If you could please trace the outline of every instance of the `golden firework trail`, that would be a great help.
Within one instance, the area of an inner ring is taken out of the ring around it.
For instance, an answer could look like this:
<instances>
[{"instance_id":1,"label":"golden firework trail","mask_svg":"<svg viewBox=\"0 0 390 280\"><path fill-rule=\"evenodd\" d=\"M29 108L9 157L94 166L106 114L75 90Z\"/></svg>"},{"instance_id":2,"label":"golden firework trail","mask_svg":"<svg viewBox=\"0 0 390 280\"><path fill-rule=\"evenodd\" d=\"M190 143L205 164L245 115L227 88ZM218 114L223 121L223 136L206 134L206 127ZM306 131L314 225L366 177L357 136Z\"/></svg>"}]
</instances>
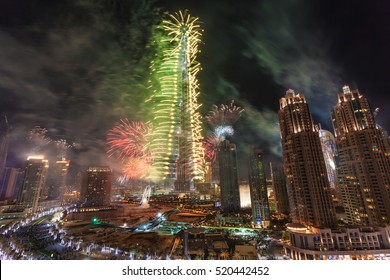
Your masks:
<instances>
[{"instance_id":1,"label":"golden firework trail","mask_svg":"<svg viewBox=\"0 0 390 280\"><path fill-rule=\"evenodd\" d=\"M185 175L185 180L196 181L204 180L204 154L201 118L199 111L200 106L198 102L199 92L199 84L196 76L201 68L196 59L201 41L200 37L202 32L198 23L198 18L191 17L188 13L179 11L162 22L161 31L157 44L160 51L151 68L153 81L152 86L154 92L149 101L153 103L153 117L152 122L154 129L150 146L153 162L150 179L155 181L178 178Z\"/></svg>"}]
</instances>

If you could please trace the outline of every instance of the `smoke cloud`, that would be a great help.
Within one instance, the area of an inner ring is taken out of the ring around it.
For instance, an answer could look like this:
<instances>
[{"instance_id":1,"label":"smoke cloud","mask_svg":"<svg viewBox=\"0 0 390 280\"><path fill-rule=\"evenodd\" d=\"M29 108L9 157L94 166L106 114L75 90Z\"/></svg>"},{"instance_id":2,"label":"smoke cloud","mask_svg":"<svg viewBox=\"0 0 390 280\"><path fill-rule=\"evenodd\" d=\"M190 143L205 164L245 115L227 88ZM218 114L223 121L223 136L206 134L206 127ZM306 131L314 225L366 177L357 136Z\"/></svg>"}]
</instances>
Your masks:
<instances>
[{"instance_id":1,"label":"smoke cloud","mask_svg":"<svg viewBox=\"0 0 390 280\"><path fill-rule=\"evenodd\" d=\"M235 133L232 140L237 144L238 156L244 170L251 148L262 148L268 158L280 158L281 152L277 113L280 99L288 88L304 93L309 103L316 122L320 122L325 129L331 129L329 112L345 79L344 69L334 59L332 55L336 41L331 29L325 29L324 15L321 10L329 1L309 1L279 0L265 1L249 0L244 3L235 0L213 1L102 0L38 1L19 0L3 4L0 10L0 113L6 113L12 126L11 157L23 161L30 151L26 144L26 134L36 126L46 128L48 136L55 140L64 139L69 143L78 143L69 152L75 164L82 166L93 164L108 164L115 166L120 164L106 157L106 134L122 117L134 121L147 121L150 108L144 102L151 94L149 89L150 67L154 52L153 45L150 41L154 26L162 19L163 9L171 12L188 9L192 16L199 17L204 29L202 51L197 58L203 69L199 72L201 112L205 117L214 104L227 104L232 100L246 110L234 126ZM381 107L381 112L378 117L385 125L388 120L385 107ZM382 93L382 104L387 100ZM385 106L377 103L376 107Z\"/></svg>"},{"instance_id":2,"label":"smoke cloud","mask_svg":"<svg viewBox=\"0 0 390 280\"><path fill-rule=\"evenodd\" d=\"M40 126L48 130L48 135L54 139L63 139L79 144L72 150L74 163L83 166L91 164L107 164L105 144L106 133L119 118L127 117L140 121L147 110L143 105L143 101L147 95L147 82L151 52L148 48L148 37L151 27L158 18L154 16L158 12L152 5L154 1L96 1L74 1L59 4L54 3L37 5L40 9L33 8L28 2L16 12L10 8L11 17L16 18L20 22L0 24L0 111L6 113L12 125L10 155L22 161L29 152L25 139L27 133L36 126ZM29 13L29 20L23 16L27 9Z\"/></svg>"},{"instance_id":3,"label":"smoke cloud","mask_svg":"<svg viewBox=\"0 0 390 280\"><path fill-rule=\"evenodd\" d=\"M314 114L318 117L315 121L330 124L329 112L332 106L336 103L337 95L341 90L342 82L342 71L329 55L329 48L332 43L331 38L326 36L321 27L314 19L318 11L314 9L314 4L290 0L284 1L277 0L273 1L261 1L255 11L255 19L243 25L238 27L244 37L248 47L244 55L256 59L259 65L272 76L275 81L287 89L291 88L298 92L304 93Z\"/></svg>"}]
</instances>

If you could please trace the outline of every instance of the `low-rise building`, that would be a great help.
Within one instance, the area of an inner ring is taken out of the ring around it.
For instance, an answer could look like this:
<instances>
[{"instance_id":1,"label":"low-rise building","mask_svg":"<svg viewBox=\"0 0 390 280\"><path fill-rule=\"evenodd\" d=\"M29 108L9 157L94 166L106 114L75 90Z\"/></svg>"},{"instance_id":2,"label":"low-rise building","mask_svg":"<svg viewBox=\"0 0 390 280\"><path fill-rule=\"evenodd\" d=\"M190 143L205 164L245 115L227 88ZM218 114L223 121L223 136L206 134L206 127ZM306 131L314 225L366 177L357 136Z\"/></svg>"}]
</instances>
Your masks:
<instances>
[{"instance_id":1,"label":"low-rise building","mask_svg":"<svg viewBox=\"0 0 390 280\"><path fill-rule=\"evenodd\" d=\"M287 227L289 234L289 241L283 244L286 253L290 258L299 260L328 259L390 259L390 226L382 227L358 227L350 228L346 227L335 230L327 228L322 228L308 227L298 224L288 224Z\"/></svg>"},{"instance_id":2,"label":"low-rise building","mask_svg":"<svg viewBox=\"0 0 390 280\"><path fill-rule=\"evenodd\" d=\"M220 234L206 233L204 228L189 228L184 231L183 241L184 247L184 255L190 258L195 258L197 257L206 258L206 256L210 257L214 259L221 259L225 258L224 255L228 255L229 247L224 236Z\"/></svg>"}]
</instances>

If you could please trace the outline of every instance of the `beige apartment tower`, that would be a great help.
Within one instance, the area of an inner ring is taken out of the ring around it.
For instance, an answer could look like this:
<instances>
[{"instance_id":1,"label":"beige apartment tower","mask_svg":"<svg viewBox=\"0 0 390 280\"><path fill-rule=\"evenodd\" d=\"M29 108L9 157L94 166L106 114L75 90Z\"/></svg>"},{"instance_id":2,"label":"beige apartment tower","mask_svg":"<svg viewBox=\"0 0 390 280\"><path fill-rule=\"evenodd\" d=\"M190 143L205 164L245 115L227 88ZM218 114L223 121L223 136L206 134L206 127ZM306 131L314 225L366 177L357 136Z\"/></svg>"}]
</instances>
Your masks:
<instances>
[{"instance_id":1,"label":"beige apartment tower","mask_svg":"<svg viewBox=\"0 0 390 280\"><path fill-rule=\"evenodd\" d=\"M18 197L18 203L22 205L26 208L30 208L32 213L37 212L38 208L38 204L40 200L43 187L45 182L47 171L49 167L48 159L47 161L43 156L29 156L25 162L23 183Z\"/></svg>"},{"instance_id":2,"label":"beige apartment tower","mask_svg":"<svg viewBox=\"0 0 390 280\"><path fill-rule=\"evenodd\" d=\"M335 228L336 224L335 212L331 197L329 182L327 178L327 172L320 142L318 129L314 124L308 104L303 94L295 94L294 90L289 89L286 93L285 97L280 99L279 121L284 164L290 207L290 215L294 223L298 223L307 226Z\"/></svg>"},{"instance_id":3,"label":"beige apartment tower","mask_svg":"<svg viewBox=\"0 0 390 280\"><path fill-rule=\"evenodd\" d=\"M373 114L367 99L362 96L358 90L351 91L348 86L343 86L343 92L338 94L338 104L332 108L331 115L334 128L338 153L337 164L337 169L338 179L342 202L345 208L348 224L363 226L373 226L384 225L389 222L390 216L390 147L386 132L376 124Z\"/></svg>"}]
</instances>

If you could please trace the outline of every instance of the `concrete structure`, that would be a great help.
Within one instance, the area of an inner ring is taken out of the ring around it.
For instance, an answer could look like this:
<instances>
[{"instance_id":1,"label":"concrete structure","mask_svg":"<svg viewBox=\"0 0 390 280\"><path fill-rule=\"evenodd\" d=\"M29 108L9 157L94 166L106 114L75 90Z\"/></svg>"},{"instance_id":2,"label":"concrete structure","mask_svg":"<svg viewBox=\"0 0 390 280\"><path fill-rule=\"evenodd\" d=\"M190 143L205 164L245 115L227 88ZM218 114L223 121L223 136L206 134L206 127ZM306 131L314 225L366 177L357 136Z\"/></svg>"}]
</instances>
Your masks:
<instances>
[{"instance_id":1,"label":"concrete structure","mask_svg":"<svg viewBox=\"0 0 390 280\"><path fill-rule=\"evenodd\" d=\"M267 186L263 163L263 154L261 150L255 149L250 157L249 166L249 175L248 173L249 180L252 214L252 219L255 226L259 226L263 224L263 222L270 220L270 212L268 200Z\"/></svg>"},{"instance_id":2,"label":"concrete structure","mask_svg":"<svg viewBox=\"0 0 390 280\"><path fill-rule=\"evenodd\" d=\"M281 214L288 214L289 212L289 206L287 190L287 186L283 170L283 166L274 163L270 163L270 167L272 180L272 187L274 192L276 208L276 211Z\"/></svg>"},{"instance_id":3,"label":"concrete structure","mask_svg":"<svg viewBox=\"0 0 390 280\"><path fill-rule=\"evenodd\" d=\"M205 233L205 228L189 228L184 231L183 241L184 249L184 255L192 259L197 257L204 259L210 258L215 259L222 259L222 253L226 254L229 250L229 247L223 235L219 234Z\"/></svg>"},{"instance_id":4,"label":"concrete structure","mask_svg":"<svg viewBox=\"0 0 390 280\"><path fill-rule=\"evenodd\" d=\"M3 183L3 177L5 170L6 163L8 151L9 135L9 126L8 121L6 115L1 116L0 125L0 199L4 197L5 191L5 187Z\"/></svg>"},{"instance_id":5,"label":"concrete structure","mask_svg":"<svg viewBox=\"0 0 390 280\"><path fill-rule=\"evenodd\" d=\"M95 218L101 221L105 220L104 221L117 218L117 217L124 216L125 207L104 206L100 206L102 207L83 207L71 209L68 214L66 218L69 221L75 220L90 221Z\"/></svg>"},{"instance_id":6,"label":"concrete structure","mask_svg":"<svg viewBox=\"0 0 390 280\"><path fill-rule=\"evenodd\" d=\"M74 191L70 192L66 192L63 197L62 203L67 204L75 204L79 201L80 197L80 192Z\"/></svg>"},{"instance_id":7,"label":"concrete structure","mask_svg":"<svg viewBox=\"0 0 390 280\"><path fill-rule=\"evenodd\" d=\"M24 169L24 174L22 186L18 198L18 203L22 205L26 208L31 208L31 213L35 213L38 208L38 204L41 197L41 193L45 182L47 171L49 167L48 159L47 161L43 156L31 156L27 158Z\"/></svg>"},{"instance_id":8,"label":"concrete structure","mask_svg":"<svg viewBox=\"0 0 390 280\"><path fill-rule=\"evenodd\" d=\"M290 209L290 216L293 222L311 226L332 228L336 226L336 220L334 206L332 202L329 183L317 127L314 124L309 107L303 94L297 94L291 89L286 92L285 97L280 99L279 121L283 154L284 165L288 190Z\"/></svg>"},{"instance_id":9,"label":"concrete structure","mask_svg":"<svg viewBox=\"0 0 390 280\"><path fill-rule=\"evenodd\" d=\"M45 211L53 208L60 207L61 205L61 201L57 199L58 200L41 200L38 205L39 212L40 211Z\"/></svg>"},{"instance_id":10,"label":"concrete structure","mask_svg":"<svg viewBox=\"0 0 390 280\"><path fill-rule=\"evenodd\" d=\"M206 162L205 174L205 178L204 182L206 183L210 183L210 185L213 181L212 182L213 171L212 173L213 169L213 164L210 162Z\"/></svg>"},{"instance_id":11,"label":"concrete structure","mask_svg":"<svg viewBox=\"0 0 390 280\"><path fill-rule=\"evenodd\" d=\"M7 205L3 206L0 206L0 224L2 224L2 222L6 223L10 223L8 222L13 219L17 219L24 218L28 216L28 209L26 209L23 207L12 205Z\"/></svg>"},{"instance_id":12,"label":"concrete structure","mask_svg":"<svg viewBox=\"0 0 390 280\"><path fill-rule=\"evenodd\" d=\"M18 193L19 193L21 185L23 181L23 170L19 168L11 168L7 167L4 174L3 181L3 199L6 200L11 201L15 199L16 199Z\"/></svg>"},{"instance_id":13,"label":"concrete structure","mask_svg":"<svg viewBox=\"0 0 390 280\"><path fill-rule=\"evenodd\" d=\"M50 167L48 173L48 177L46 183L48 193L47 194L49 200L58 199L62 200L63 196L66 191L66 179L68 171L70 161L68 160L62 159L64 160L58 160L53 164Z\"/></svg>"},{"instance_id":14,"label":"concrete structure","mask_svg":"<svg viewBox=\"0 0 390 280\"><path fill-rule=\"evenodd\" d=\"M371 109L367 99L362 96L357 89L352 91L348 86L343 86L343 92L338 94L338 102L331 112L331 116L334 128L338 152L337 163L337 169L339 185L342 200L346 213L346 219L349 224L356 225L372 226L385 225L390 222L390 147L386 132L377 126Z\"/></svg>"},{"instance_id":15,"label":"concrete structure","mask_svg":"<svg viewBox=\"0 0 390 280\"><path fill-rule=\"evenodd\" d=\"M251 208L251 194L249 184L247 181L240 181L239 184L239 189L240 203L240 207L243 208Z\"/></svg>"},{"instance_id":16,"label":"concrete structure","mask_svg":"<svg viewBox=\"0 0 390 280\"><path fill-rule=\"evenodd\" d=\"M90 167L85 172L81 191L80 196L80 202L81 206L86 207L97 207L110 205L111 199L112 173L111 169L106 166L96 166Z\"/></svg>"},{"instance_id":17,"label":"concrete structure","mask_svg":"<svg viewBox=\"0 0 390 280\"><path fill-rule=\"evenodd\" d=\"M233 259L246 260L257 260L257 253L256 246L252 245L235 245L235 252L233 255Z\"/></svg>"},{"instance_id":18,"label":"concrete structure","mask_svg":"<svg viewBox=\"0 0 390 280\"><path fill-rule=\"evenodd\" d=\"M236 154L236 148L235 144L231 144L229 140L225 139L220 144L220 149L218 153L219 171L220 177L221 199L221 208L224 213L234 213L240 211L240 200L239 193L238 176Z\"/></svg>"},{"instance_id":19,"label":"concrete structure","mask_svg":"<svg viewBox=\"0 0 390 280\"><path fill-rule=\"evenodd\" d=\"M308 227L298 224L288 224L287 227L290 237L288 243L283 244L286 255L293 259L300 260L311 260L316 259L320 260L343 259L390 259L390 226L382 227L343 228L336 230Z\"/></svg>"}]
</instances>

